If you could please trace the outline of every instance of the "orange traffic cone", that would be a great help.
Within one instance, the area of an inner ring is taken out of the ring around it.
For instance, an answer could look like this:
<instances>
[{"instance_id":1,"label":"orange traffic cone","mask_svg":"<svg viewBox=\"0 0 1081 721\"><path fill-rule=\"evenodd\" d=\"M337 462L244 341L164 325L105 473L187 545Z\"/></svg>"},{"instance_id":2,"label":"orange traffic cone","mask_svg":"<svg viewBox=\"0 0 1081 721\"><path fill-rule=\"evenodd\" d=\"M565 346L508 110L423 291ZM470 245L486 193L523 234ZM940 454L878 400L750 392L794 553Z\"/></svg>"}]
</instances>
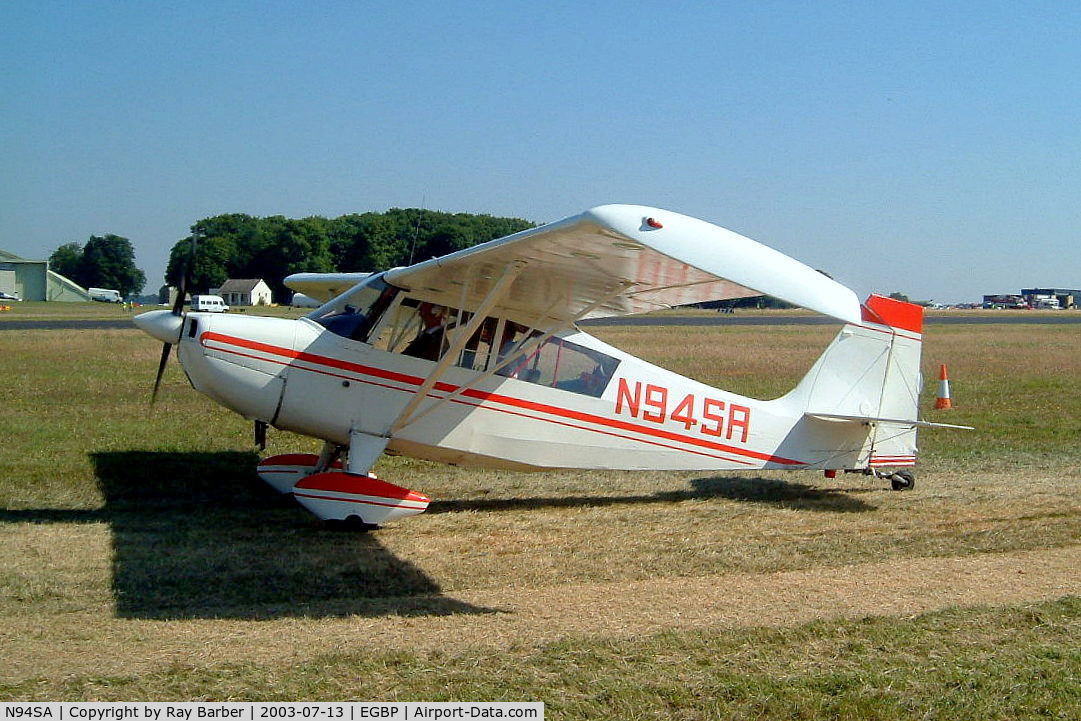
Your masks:
<instances>
[{"instance_id":1,"label":"orange traffic cone","mask_svg":"<svg viewBox=\"0 0 1081 721\"><path fill-rule=\"evenodd\" d=\"M952 409L952 402L950 396L950 390L946 364L941 364L940 369L940 376L938 396L936 398L934 408L940 410L945 410Z\"/></svg>"}]
</instances>

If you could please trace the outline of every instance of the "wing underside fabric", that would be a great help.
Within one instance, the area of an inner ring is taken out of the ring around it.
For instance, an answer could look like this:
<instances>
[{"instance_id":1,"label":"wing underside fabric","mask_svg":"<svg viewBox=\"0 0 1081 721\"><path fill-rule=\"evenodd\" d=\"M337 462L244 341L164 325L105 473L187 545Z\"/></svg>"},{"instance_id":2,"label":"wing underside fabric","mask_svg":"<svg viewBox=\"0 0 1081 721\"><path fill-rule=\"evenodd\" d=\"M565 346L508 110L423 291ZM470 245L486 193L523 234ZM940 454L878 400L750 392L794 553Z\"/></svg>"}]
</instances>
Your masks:
<instances>
[{"instance_id":1,"label":"wing underside fabric","mask_svg":"<svg viewBox=\"0 0 1081 721\"><path fill-rule=\"evenodd\" d=\"M386 280L426 300L465 309L476 308L505 273L517 273L492 312L529 324L641 313L677 305L766 294L848 322L860 322L860 302L851 290L788 256L726 229L677 213L642 206L612 205L596 207L582 214L409 267L388 271Z\"/></svg>"}]
</instances>

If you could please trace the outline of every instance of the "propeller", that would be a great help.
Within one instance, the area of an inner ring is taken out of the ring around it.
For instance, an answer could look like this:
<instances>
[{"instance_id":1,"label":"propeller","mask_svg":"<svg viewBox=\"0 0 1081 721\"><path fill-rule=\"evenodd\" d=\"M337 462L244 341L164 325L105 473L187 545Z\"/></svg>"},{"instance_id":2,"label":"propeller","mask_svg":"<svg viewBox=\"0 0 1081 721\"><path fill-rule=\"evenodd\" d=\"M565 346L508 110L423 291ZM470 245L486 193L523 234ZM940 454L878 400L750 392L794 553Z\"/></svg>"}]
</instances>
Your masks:
<instances>
[{"instance_id":1,"label":"propeller","mask_svg":"<svg viewBox=\"0 0 1081 721\"><path fill-rule=\"evenodd\" d=\"M188 283L188 276L194 268L197 245L197 237L193 234L191 238L191 246L188 258L182 262L181 271L177 289L177 296L170 314L181 321L178 323L174 320L168 323L169 328L175 324L177 327L175 340L164 339L158 368L151 399L151 406L155 403L163 376L173 345L179 343L184 323L183 307Z\"/></svg>"}]
</instances>

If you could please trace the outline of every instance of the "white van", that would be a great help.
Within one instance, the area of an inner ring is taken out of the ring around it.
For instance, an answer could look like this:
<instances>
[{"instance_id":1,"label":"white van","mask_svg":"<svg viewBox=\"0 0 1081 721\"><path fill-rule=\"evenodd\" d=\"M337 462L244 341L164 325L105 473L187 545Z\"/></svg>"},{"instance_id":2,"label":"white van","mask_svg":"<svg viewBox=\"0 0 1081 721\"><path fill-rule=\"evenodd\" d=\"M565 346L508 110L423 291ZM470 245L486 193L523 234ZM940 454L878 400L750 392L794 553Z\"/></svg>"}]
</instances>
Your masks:
<instances>
[{"instance_id":1,"label":"white van","mask_svg":"<svg viewBox=\"0 0 1081 721\"><path fill-rule=\"evenodd\" d=\"M190 307L191 311L206 312L228 312L230 308L226 305L221 297L216 295L196 295L191 297Z\"/></svg>"},{"instance_id":2,"label":"white van","mask_svg":"<svg viewBox=\"0 0 1081 721\"><path fill-rule=\"evenodd\" d=\"M123 302L120 294L118 290L91 287L87 289L91 300L101 302L119 303Z\"/></svg>"}]
</instances>

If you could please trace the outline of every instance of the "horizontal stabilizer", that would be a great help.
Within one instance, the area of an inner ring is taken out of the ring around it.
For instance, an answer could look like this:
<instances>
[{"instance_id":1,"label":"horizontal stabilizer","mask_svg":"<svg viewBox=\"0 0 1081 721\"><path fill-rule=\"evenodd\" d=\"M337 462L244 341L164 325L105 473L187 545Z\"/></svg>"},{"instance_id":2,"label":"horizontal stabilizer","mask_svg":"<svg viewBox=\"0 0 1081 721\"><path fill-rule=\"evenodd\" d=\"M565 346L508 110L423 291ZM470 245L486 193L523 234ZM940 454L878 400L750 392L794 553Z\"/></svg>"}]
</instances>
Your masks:
<instances>
[{"instance_id":1,"label":"horizontal stabilizer","mask_svg":"<svg viewBox=\"0 0 1081 721\"><path fill-rule=\"evenodd\" d=\"M907 419L902 419L868 416L831 414L814 412L804 414L808 417L831 421L848 422L889 424L910 427L950 428L957 429L974 430L974 427L968 426Z\"/></svg>"}]
</instances>

